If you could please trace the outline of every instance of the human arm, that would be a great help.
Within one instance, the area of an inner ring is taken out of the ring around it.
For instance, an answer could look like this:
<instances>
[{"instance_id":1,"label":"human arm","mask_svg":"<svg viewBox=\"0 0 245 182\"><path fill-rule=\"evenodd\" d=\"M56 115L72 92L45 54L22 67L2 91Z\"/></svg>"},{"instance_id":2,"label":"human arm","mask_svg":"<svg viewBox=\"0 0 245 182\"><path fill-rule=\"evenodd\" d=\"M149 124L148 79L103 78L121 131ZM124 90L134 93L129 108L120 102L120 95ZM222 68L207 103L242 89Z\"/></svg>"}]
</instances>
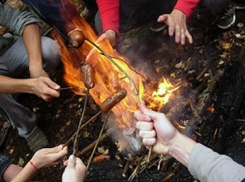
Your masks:
<instances>
[{"instance_id":1,"label":"human arm","mask_svg":"<svg viewBox=\"0 0 245 182\"><path fill-rule=\"evenodd\" d=\"M139 130L139 134L143 139L143 143L147 146L153 146L153 151L162 154L170 155L187 167L191 173L201 181L211 182L220 182L231 181L238 182L242 181L245 177L245 168L237 163L227 156L221 155L202 145L198 143L177 131L169 121L164 114L155 112L147 109L144 105L140 105L140 111L135 112L135 116L138 121L136 126Z\"/></svg>"},{"instance_id":2,"label":"human arm","mask_svg":"<svg viewBox=\"0 0 245 182\"><path fill-rule=\"evenodd\" d=\"M96 0L98 7L102 23L103 28L103 32L106 36L110 42L113 47L120 38L119 29L119 0Z\"/></svg>"},{"instance_id":3,"label":"human arm","mask_svg":"<svg viewBox=\"0 0 245 182\"><path fill-rule=\"evenodd\" d=\"M187 24L186 23L190 18L195 8L200 1L201 0L178 0L175 6L173 11L169 14L164 14L160 16L159 17L157 21L160 22L165 22L169 27L169 35L172 37L175 33L175 42L177 43L181 43L183 46L185 43L185 39L186 37L191 45L193 43L193 39L189 32L187 28Z\"/></svg>"},{"instance_id":4,"label":"human arm","mask_svg":"<svg viewBox=\"0 0 245 182\"><path fill-rule=\"evenodd\" d=\"M63 147L63 145L58 146L53 148L48 148L42 149L36 152L30 161L26 165L22 170L11 182L25 182L29 181L37 174L39 169L50 166L57 165L66 154L67 156L68 151L67 147Z\"/></svg>"},{"instance_id":5,"label":"human arm","mask_svg":"<svg viewBox=\"0 0 245 182\"><path fill-rule=\"evenodd\" d=\"M34 78L41 76L48 76L46 72L43 69L42 59L41 44L41 32L40 34L41 23L34 15L27 11L22 12L19 10L6 5L1 5L0 8L0 25L9 28L12 32L16 32L19 36L23 36L24 44L25 44L29 59L29 62L30 76Z\"/></svg>"},{"instance_id":6,"label":"human arm","mask_svg":"<svg viewBox=\"0 0 245 182\"><path fill-rule=\"evenodd\" d=\"M33 78L37 78L41 76L45 76L48 77L48 75L43 68L42 56L41 43L41 37L40 26L39 28L38 24L28 24L24 29L23 34L23 38L24 42L27 52L29 60L29 65L30 77Z\"/></svg>"},{"instance_id":7,"label":"human arm","mask_svg":"<svg viewBox=\"0 0 245 182\"><path fill-rule=\"evenodd\" d=\"M43 99L47 101L48 101L53 97L59 97L60 94L58 90L60 89L60 86L51 80L47 77L43 77L26 79L19 79L11 78L6 76L0 75L0 93L12 94L13 93L29 93L34 94Z\"/></svg>"},{"instance_id":8,"label":"human arm","mask_svg":"<svg viewBox=\"0 0 245 182\"><path fill-rule=\"evenodd\" d=\"M187 166L190 153L192 149L196 144L195 141L182 134L174 127L163 113L159 113L150 110L146 108L144 104L140 104L140 111L136 111L134 115L138 121L136 126L139 130L139 135L142 139L143 144L147 146L153 146L153 151L157 153L162 154L169 155L173 157L184 165Z\"/></svg>"},{"instance_id":9,"label":"human arm","mask_svg":"<svg viewBox=\"0 0 245 182\"><path fill-rule=\"evenodd\" d=\"M81 160L73 155L72 155L68 158L70 159L63 164L67 166L62 176L62 182L81 182L85 181L86 175L86 168L82 161L83 160Z\"/></svg>"}]
</instances>

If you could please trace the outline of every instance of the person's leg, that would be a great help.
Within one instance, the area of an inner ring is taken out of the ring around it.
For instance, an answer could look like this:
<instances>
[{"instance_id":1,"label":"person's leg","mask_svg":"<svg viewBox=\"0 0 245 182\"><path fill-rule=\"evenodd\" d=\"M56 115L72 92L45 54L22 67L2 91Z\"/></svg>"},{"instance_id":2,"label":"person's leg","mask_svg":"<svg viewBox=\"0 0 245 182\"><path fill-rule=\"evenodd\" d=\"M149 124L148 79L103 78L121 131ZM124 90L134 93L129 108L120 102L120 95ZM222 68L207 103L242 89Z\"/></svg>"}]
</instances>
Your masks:
<instances>
[{"instance_id":1,"label":"person's leg","mask_svg":"<svg viewBox=\"0 0 245 182\"><path fill-rule=\"evenodd\" d=\"M224 9L228 7L231 1L232 0L201 0L200 4L205 7L209 10L213 12L214 13L218 14L222 12Z\"/></svg>"},{"instance_id":2,"label":"person's leg","mask_svg":"<svg viewBox=\"0 0 245 182\"><path fill-rule=\"evenodd\" d=\"M129 0L120 0L120 32L125 32L130 30L131 29L153 21L157 21L157 19L160 15L168 13L171 13L177 1L178 0L173 0L169 1L165 0L133 0L135 1ZM95 26L99 33L102 33L102 23L99 15L98 11L95 17Z\"/></svg>"},{"instance_id":3,"label":"person's leg","mask_svg":"<svg viewBox=\"0 0 245 182\"><path fill-rule=\"evenodd\" d=\"M11 159L10 159L7 157L0 154L0 178L4 179L6 181L10 181L20 172L22 168L18 166L10 164L14 161Z\"/></svg>"},{"instance_id":4,"label":"person's leg","mask_svg":"<svg viewBox=\"0 0 245 182\"><path fill-rule=\"evenodd\" d=\"M42 137L44 141L40 143L40 146L32 147L34 151L41 147L47 146L48 142L45 135L41 132L37 126L37 120L35 115L27 108L17 102L13 99L12 95L8 94L0 94L0 104L1 110L4 114L6 118L8 118L11 122L11 124L17 128L19 135L27 139L29 146L31 141L27 138L33 138L38 133L41 139ZM29 67L28 56L22 38L18 38L18 39L0 58L0 75L3 75L15 78L27 77L29 74ZM44 69L48 74L52 74L60 61L60 56L57 44L51 39L46 37L42 37L42 50Z\"/></svg>"},{"instance_id":5,"label":"person's leg","mask_svg":"<svg viewBox=\"0 0 245 182\"><path fill-rule=\"evenodd\" d=\"M11 181L20 173L23 168L17 165L11 164L6 168L5 172L4 170L3 178L6 182L10 182Z\"/></svg>"},{"instance_id":6,"label":"person's leg","mask_svg":"<svg viewBox=\"0 0 245 182\"><path fill-rule=\"evenodd\" d=\"M160 15L165 14L171 13L177 1L175 0L167 1L169 0L134 0L136 1L128 0L124 0L120 1L120 30L123 31L127 31L131 29L142 25L153 21L157 21L157 19Z\"/></svg>"}]
</instances>

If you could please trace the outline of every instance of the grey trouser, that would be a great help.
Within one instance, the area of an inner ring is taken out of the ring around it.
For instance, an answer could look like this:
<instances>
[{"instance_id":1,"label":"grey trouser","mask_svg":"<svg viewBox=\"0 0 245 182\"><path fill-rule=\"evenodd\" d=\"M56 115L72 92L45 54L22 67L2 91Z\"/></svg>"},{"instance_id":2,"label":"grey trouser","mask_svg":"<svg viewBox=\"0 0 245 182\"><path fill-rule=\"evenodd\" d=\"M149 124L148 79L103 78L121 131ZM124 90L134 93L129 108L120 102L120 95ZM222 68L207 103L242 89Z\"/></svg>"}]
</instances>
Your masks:
<instances>
[{"instance_id":1,"label":"grey trouser","mask_svg":"<svg viewBox=\"0 0 245 182\"><path fill-rule=\"evenodd\" d=\"M11 94L0 94L0 114L6 118L10 120L11 124L16 127L20 136L27 138L30 134L37 126L37 119L35 114L30 111L30 110L19 103L15 101ZM22 38L18 38L16 42L0 57L0 75L2 75L14 78L29 78L29 61L25 46ZM53 74L56 68L60 62L60 55L59 51L58 46L55 41L47 37L42 37L41 41L42 45L43 66L45 71L50 75Z\"/></svg>"}]
</instances>

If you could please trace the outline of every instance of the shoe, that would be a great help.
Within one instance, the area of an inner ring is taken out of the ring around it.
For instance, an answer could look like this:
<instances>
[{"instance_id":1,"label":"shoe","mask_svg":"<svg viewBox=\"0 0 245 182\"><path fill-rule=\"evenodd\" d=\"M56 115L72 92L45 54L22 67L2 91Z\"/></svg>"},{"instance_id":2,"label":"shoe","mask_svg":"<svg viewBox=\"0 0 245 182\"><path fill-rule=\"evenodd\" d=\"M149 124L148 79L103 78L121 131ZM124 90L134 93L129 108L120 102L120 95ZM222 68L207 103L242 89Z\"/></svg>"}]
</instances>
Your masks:
<instances>
[{"instance_id":1,"label":"shoe","mask_svg":"<svg viewBox=\"0 0 245 182\"><path fill-rule=\"evenodd\" d=\"M49 146L49 144L48 140L46 136L40 129L41 128L36 127L34 131L26 138L28 144L31 150L33 150L35 152L39 150L40 149L45 148Z\"/></svg>"},{"instance_id":2,"label":"shoe","mask_svg":"<svg viewBox=\"0 0 245 182\"><path fill-rule=\"evenodd\" d=\"M220 28L225 30L228 29L234 25L236 20L236 16L234 11L231 7L230 9L226 9L223 13L218 19L217 22L217 26Z\"/></svg>"},{"instance_id":3,"label":"shoe","mask_svg":"<svg viewBox=\"0 0 245 182\"><path fill-rule=\"evenodd\" d=\"M163 23L165 22L160 22L160 23L155 21L155 22L152 23L150 27L150 29L154 32L159 32L163 30L167 27L167 24Z\"/></svg>"}]
</instances>

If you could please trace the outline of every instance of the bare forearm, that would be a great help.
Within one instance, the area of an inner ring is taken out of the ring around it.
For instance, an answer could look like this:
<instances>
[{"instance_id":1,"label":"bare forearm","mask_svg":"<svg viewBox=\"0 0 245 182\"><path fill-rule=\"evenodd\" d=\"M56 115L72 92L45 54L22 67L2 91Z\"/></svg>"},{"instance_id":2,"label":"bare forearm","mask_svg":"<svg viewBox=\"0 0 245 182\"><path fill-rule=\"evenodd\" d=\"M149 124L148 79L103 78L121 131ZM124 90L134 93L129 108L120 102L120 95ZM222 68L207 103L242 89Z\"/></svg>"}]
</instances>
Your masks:
<instances>
[{"instance_id":1,"label":"bare forearm","mask_svg":"<svg viewBox=\"0 0 245 182\"><path fill-rule=\"evenodd\" d=\"M18 79L12 78L5 76L0 75L0 93L4 93L8 94L15 93L33 93L33 85L34 79Z\"/></svg>"},{"instance_id":2,"label":"bare forearm","mask_svg":"<svg viewBox=\"0 0 245 182\"><path fill-rule=\"evenodd\" d=\"M174 142L170 150L170 155L180 162L181 163L187 167L189 158L191 151L196 144L196 142L188 137L180 133L178 133Z\"/></svg>"},{"instance_id":3,"label":"bare forearm","mask_svg":"<svg viewBox=\"0 0 245 182\"><path fill-rule=\"evenodd\" d=\"M37 67L42 68L42 63L41 46L41 40L40 27L36 24L30 24L25 27L23 34L23 38L28 55L29 59L29 67L31 71L32 67Z\"/></svg>"},{"instance_id":4,"label":"bare forearm","mask_svg":"<svg viewBox=\"0 0 245 182\"><path fill-rule=\"evenodd\" d=\"M38 172L28 161L28 165L27 163L26 165L22 170L11 182L27 182L31 180L37 173Z\"/></svg>"}]
</instances>

